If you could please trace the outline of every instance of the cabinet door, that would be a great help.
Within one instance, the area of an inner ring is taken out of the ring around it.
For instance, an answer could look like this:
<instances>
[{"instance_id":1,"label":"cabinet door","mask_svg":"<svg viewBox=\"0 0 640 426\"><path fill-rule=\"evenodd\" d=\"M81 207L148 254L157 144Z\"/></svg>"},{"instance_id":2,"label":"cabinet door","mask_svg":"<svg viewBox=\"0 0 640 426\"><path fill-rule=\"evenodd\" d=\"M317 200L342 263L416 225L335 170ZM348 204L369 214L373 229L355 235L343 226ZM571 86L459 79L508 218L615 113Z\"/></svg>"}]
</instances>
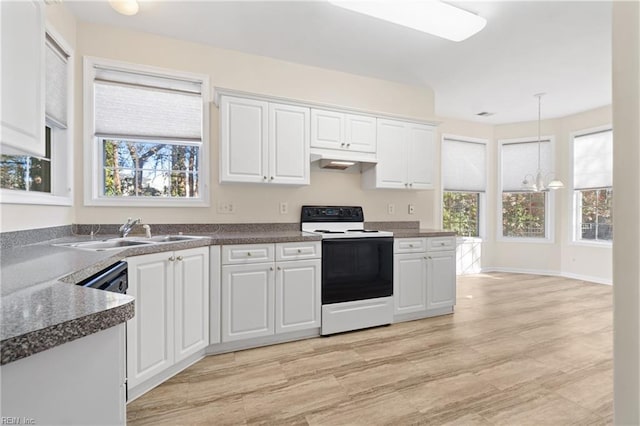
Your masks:
<instances>
[{"instance_id":1,"label":"cabinet door","mask_svg":"<svg viewBox=\"0 0 640 426\"><path fill-rule=\"evenodd\" d=\"M409 124L407 128L408 154L408 180L410 189L433 189L434 164L435 158L435 133L433 127L419 124Z\"/></svg>"},{"instance_id":2,"label":"cabinet door","mask_svg":"<svg viewBox=\"0 0 640 426\"><path fill-rule=\"evenodd\" d=\"M351 151L369 152L374 153L376 152L376 118L374 117L346 114L345 117L345 139L347 144L347 148Z\"/></svg>"},{"instance_id":3,"label":"cabinet door","mask_svg":"<svg viewBox=\"0 0 640 426\"><path fill-rule=\"evenodd\" d=\"M377 122L377 136L378 162L375 169L376 173L376 188L406 188L408 184L407 180L406 139L405 123L396 121L379 119Z\"/></svg>"},{"instance_id":4,"label":"cabinet door","mask_svg":"<svg viewBox=\"0 0 640 426\"><path fill-rule=\"evenodd\" d=\"M177 362L206 347L209 341L209 247L199 247L191 249L176 251L174 264L175 290L175 361Z\"/></svg>"},{"instance_id":5,"label":"cabinet door","mask_svg":"<svg viewBox=\"0 0 640 426\"><path fill-rule=\"evenodd\" d=\"M45 143L43 135L44 123L44 51L45 47L44 10L40 1L1 1L0 5L1 59L2 66L0 91L1 95L0 140L2 152L10 154L19 151L41 156L45 156Z\"/></svg>"},{"instance_id":6,"label":"cabinet door","mask_svg":"<svg viewBox=\"0 0 640 426\"><path fill-rule=\"evenodd\" d=\"M309 154L310 110L307 108L271 103L269 107L269 183L302 185L309 184L310 159Z\"/></svg>"},{"instance_id":7,"label":"cabinet door","mask_svg":"<svg viewBox=\"0 0 640 426\"><path fill-rule=\"evenodd\" d=\"M344 114L336 112L316 109L311 109L311 147L318 148L341 149L346 149L346 144L344 136Z\"/></svg>"},{"instance_id":8,"label":"cabinet door","mask_svg":"<svg viewBox=\"0 0 640 426\"><path fill-rule=\"evenodd\" d=\"M455 305L456 301L456 266L455 251L448 251L450 252L428 253L427 305L428 309L451 307Z\"/></svg>"},{"instance_id":9,"label":"cabinet door","mask_svg":"<svg viewBox=\"0 0 640 426\"><path fill-rule=\"evenodd\" d=\"M226 342L270 335L274 334L274 319L275 275L273 263L266 264L231 265L222 267L222 341Z\"/></svg>"},{"instance_id":10,"label":"cabinet door","mask_svg":"<svg viewBox=\"0 0 640 426\"><path fill-rule=\"evenodd\" d=\"M396 315L417 312L421 312L426 310L427 295L426 294L427 269L426 256L424 253L413 253L411 254L396 254L394 257L394 314Z\"/></svg>"},{"instance_id":11,"label":"cabinet door","mask_svg":"<svg viewBox=\"0 0 640 426\"><path fill-rule=\"evenodd\" d=\"M134 387L171 366L174 362L174 297L173 264L169 259L174 254L166 252L128 258L129 287L127 293L135 298L135 315L127 324L127 366L129 387Z\"/></svg>"},{"instance_id":12,"label":"cabinet door","mask_svg":"<svg viewBox=\"0 0 640 426\"><path fill-rule=\"evenodd\" d=\"M276 265L276 301L275 305L276 319L275 333L280 333L307 329L320 327L321 303L321 263L320 259L299 261L281 262Z\"/></svg>"},{"instance_id":13,"label":"cabinet door","mask_svg":"<svg viewBox=\"0 0 640 426\"><path fill-rule=\"evenodd\" d=\"M220 182L267 182L268 152L268 102L224 96L220 101Z\"/></svg>"}]
</instances>

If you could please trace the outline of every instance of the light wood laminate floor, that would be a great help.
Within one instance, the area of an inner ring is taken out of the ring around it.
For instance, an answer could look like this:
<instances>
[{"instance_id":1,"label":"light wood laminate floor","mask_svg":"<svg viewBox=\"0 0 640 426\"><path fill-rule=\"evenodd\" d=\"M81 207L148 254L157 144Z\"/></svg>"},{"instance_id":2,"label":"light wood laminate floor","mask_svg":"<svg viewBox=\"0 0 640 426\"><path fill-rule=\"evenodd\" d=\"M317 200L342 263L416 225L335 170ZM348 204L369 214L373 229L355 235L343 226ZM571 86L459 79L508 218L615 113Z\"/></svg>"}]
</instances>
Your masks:
<instances>
[{"instance_id":1,"label":"light wood laminate floor","mask_svg":"<svg viewBox=\"0 0 640 426\"><path fill-rule=\"evenodd\" d=\"M192 424L293 424L326 425L420 424L493 425L597 425L612 424L612 287L556 277L499 273L458 277L458 298L455 314L331 336L207 357L128 405L129 425Z\"/></svg>"}]
</instances>

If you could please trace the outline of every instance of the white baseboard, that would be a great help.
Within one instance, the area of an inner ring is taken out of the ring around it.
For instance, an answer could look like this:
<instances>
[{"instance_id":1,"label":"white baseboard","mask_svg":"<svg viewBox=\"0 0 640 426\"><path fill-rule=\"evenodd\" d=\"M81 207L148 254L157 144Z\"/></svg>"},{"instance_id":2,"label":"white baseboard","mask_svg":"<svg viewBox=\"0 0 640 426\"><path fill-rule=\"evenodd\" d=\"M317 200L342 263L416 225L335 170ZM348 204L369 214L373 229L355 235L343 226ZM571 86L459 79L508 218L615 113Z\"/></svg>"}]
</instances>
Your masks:
<instances>
[{"instance_id":1,"label":"white baseboard","mask_svg":"<svg viewBox=\"0 0 640 426\"><path fill-rule=\"evenodd\" d=\"M549 270L523 269L519 268L495 267L483 267L481 273L498 272L541 275L556 276L590 282L598 284L608 285L612 285L612 280L608 280L600 277L589 276L564 272Z\"/></svg>"}]
</instances>

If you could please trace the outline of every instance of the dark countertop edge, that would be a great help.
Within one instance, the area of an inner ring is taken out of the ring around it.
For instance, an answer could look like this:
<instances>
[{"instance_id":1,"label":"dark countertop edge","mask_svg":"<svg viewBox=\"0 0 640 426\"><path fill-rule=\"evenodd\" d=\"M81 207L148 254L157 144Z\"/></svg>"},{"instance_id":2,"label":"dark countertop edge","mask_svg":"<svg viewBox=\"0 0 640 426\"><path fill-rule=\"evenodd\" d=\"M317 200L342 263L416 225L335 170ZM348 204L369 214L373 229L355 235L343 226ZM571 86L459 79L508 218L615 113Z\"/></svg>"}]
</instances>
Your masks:
<instances>
[{"instance_id":1,"label":"dark countertop edge","mask_svg":"<svg viewBox=\"0 0 640 426\"><path fill-rule=\"evenodd\" d=\"M456 233L452 231L439 230L417 229L404 229L400 230L393 230L395 238L409 238L428 237L426 238L435 237L455 237Z\"/></svg>"},{"instance_id":2,"label":"dark countertop edge","mask_svg":"<svg viewBox=\"0 0 640 426\"><path fill-rule=\"evenodd\" d=\"M134 317L134 299L121 305L47 327L3 340L0 344L0 365L4 365L35 354L118 325Z\"/></svg>"}]
</instances>

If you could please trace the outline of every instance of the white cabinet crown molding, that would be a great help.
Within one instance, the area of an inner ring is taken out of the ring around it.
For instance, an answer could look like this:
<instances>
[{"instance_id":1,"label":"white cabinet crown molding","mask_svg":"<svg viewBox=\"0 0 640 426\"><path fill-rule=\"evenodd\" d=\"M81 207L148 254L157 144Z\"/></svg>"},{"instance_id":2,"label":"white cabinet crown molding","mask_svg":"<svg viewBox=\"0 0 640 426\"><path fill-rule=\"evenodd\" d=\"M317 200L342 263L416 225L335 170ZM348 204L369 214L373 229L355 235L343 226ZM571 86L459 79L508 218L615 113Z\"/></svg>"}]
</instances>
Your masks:
<instances>
[{"instance_id":1,"label":"white cabinet crown molding","mask_svg":"<svg viewBox=\"0 0 640 426\"><path fill-rule=\"evenodd\" d=\"M229 96L238 97L262 101L280 103L296 106L319 109L326 109L347 114L354 114L394 120L433 126L438 126L443 122L433 119L426 119L413 117L409 117L387 113L376 111L363 110L347 106L325 103L307 101L277 96L260 94L238 90L219 87L215 87L212 98L214 103L218 108L220 105L220 100L222 96Z\"/></svg>"}]
</instances>

